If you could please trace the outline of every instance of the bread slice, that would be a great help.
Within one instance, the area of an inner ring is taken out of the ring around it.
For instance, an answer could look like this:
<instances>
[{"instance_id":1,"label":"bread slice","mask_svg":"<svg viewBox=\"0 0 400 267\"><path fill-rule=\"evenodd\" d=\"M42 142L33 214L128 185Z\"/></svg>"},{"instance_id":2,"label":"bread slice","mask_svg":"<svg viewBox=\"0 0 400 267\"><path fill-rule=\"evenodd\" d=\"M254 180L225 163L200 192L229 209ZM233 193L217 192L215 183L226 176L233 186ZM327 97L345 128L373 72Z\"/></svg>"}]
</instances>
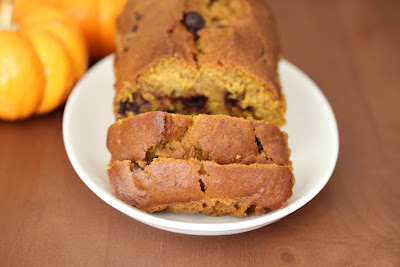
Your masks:
<instances>
[{"instance_id":1,"label":"bread slice","mask_svg":"<svg viewBox=\"0 0 400 267\"><path fill-rule=\"evenodd\" d=\"M217 216L224 215L245 216L249 208L260 214L264 214L265 209L279 209L286 205L291 196L294 181L287 143L287 135L279 130L275 125L265 122L219 115L202 115L192 116L172 114L161 112L149 112L120 120L109 127L107 138L107 146L111 154L111 159L108 165L108 174L111 187L116 196L127 203L147 212L166 210L185 213L194 213L201 212L208 215Z\"/></svg>"},{"instance_id":2,"label":"bread slice","mask_svg":"<svg viewBox=\"0 0 400 267\"><path fill-rule=\"evenodd\" d=\"M118 20L117 25L115 68L116 79L115 90L114 111L117 118L122 118L149 111L161 110L181 114L222 114L240 117L251 117L268 121L280 126L285 123L286 102L281 90L277 70L280 53L280 47L274 19L264 0L249 1L245 0L166 0L160 1L130 0Z\"/></svg>"}]
</instances>

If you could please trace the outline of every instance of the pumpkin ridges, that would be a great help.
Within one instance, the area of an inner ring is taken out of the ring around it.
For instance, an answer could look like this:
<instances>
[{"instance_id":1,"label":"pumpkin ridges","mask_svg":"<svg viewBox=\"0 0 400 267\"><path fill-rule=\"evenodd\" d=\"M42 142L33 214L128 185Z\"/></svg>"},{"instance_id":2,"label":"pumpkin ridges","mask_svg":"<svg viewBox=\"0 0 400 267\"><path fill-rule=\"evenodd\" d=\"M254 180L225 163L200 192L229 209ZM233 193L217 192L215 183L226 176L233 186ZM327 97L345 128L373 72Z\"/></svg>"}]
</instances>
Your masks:
<instances>
[{"instance_id":1,"label":"pumpkin ridges","mask_svg":"<svg viewBox=\"0 0 400 267\"><path fill-rule=\"evenodd\" d=\"M26 15L18 18L17 22L20 27L32 27L49 31L60 39L68 51L68 54L72 57L73 67L75 74L75 83L84 73L88 66L88 52L84 36L80 29L79 24L70 16L55 8L49 7L32 7L28 5L29 8L35 9L35 12L26 14L22 8L17 12L21 12Z\"/></svg>"},{"instance_id":2,"label":"pumpkin ridges","mask_svg":"<svg viewBox=\"0 0 400 267\"><path fill-rule=\"evenodd\" d=\"M33 29L34 28L24 28L22 34L28 37L35 48L45 70L45 76L46 78L44 94L36 112L36 114L42 114L50 112L60 105L63 101L65 92L70 90L74 81L74 74L72 68L72 63L66 49L62 43L56 36L52 35L49 31Z\"/></svg>"},{"instance_id":3,"label":"pumpkin ridges","mask_svg":"<svg viewBox=\"0 0 400 267\"><path fill-rule=\"evenodd\" d=\"M13 121L19 119L24 119L32 115L37 109L44 93L44 87L45 81L44 70L34 48L30 42L19 34L15 32L5 32L0 31L0 119Z\"/></svg>"},{"instance_id":4,"label":"pumpkin ridges","mask_svg":"<svg viewBox=\"0 0 400 267\"><path fill-rule=\"evenodd\" d=\"M35 28L47 31L56 37L62 42L67 52L71 59L73 67L74 77L74 82L77 82L82 76L85 72L88 66L87 47L83 36L78 29L74 28L64 27L64 25L56 24L52 23L48 24L35 24L34 26Z\"/></svg>"},{"instance_id":5,"label":"pumpkin ridges","mask_svg":"<svg viewBox=\"0 0 400 267\"><path fill-rule=\"evenodd\" d=\"M115 27L115 21L118 15L122 10L127 0L36 0L36 4L39 3L56 8L60 9L75 19L79 24L85 36L89 50L91 59L99 59L114 51L115 47L114 43ZM29 4L32 0L16 0L16 6L23 6L27 3Z\"/></svg>"},{"instance_id":6,"label":"pumpkin ridges","mask_svg":"<svg viewBox=\"0 0 400 267\"><path fill-rule=\"evenodd\" d=\"M69 0L67 1L59 1L55 4L69 15L75 18L79 24L84 33L90 53L91 58L99 58L102 56L101 51L101 41L99 38L99 33L102 29L99 28L98 17L97 19L98 9L97 0Z\"/></svg>"},{"instance_id":7,"label":"pumpkin ridges","mask_svg":"<svg viewBox=\"0 0 400 267\"><path fill-rule=\"evenodd\" d=\"M40 114L50 112L64 102L68 96L74 83L81 77L88 65L88 57L85 39L80 27L75 19L55 8L42 6L28 1L18 0L14 12L14 18L18 26L14 33L14 39L22 39L25 46L15 45L24 51L19 52L14 50L11 52L2 50L5 46L1 44L5 40L0 39L0 50L1 54L0 63L0 68L6 66L1 60L14 55L13 66L6 70L0 72L0 79L3 79L5 88L0 88L0 119L14 120L23 119L35 113ZM4 76L11 71L23 73L18 75L18 79L12 79ZM7 22L3 28L8 30ZM24 57L36 58L36 60L30 59ZM24 55L18 58L18 54ZM5 33L1 32L3 38Z\"/></svg>"}]
</instances>

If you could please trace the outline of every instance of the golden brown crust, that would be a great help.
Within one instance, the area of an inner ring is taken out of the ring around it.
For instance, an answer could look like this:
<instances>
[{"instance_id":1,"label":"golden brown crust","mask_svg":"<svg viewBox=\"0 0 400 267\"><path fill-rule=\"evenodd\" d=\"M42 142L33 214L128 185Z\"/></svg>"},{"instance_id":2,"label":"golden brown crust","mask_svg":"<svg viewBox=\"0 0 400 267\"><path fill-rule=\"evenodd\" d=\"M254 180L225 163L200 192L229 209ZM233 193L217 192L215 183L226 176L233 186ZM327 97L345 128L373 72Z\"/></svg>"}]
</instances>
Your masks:
<instances>
[{"instance_id":1,"label":"golden brown crust","mask_svg":"<svg viewBox=\"0 0 400 267\"><path fill-rule=\"evenodd\" d=\"M108 173L110 184L114 193L118 198L147 212L153 212L166 209L170 211L189 213L203 212L205 214L215 216L230 214L236 216L245 216L248 208L254 206L256 213L263 214L265 208L272 209L282 208L291 197L294 180L285 134L272 124L265 122L219 115L203 115L191 116L172 114L161 112L149 112L121 120L110 126L107 138L107 145L112 157L108 166Z\"/></svg>"},{"instance_id":2,"label":"golden brown crust","mask_svg":"<svg viewBox=\"0 0 400 267\"><path fill-rule=\"evenodd\" d=\"M170 110L184 114L206 113L211 114L222 114L268 120L279 126L285 123L284 115L286 108L285 100L281 92L277 69L280 53L280 46L275 21L270 10L263 0L184 0L143 1L129 0L117 23L115 69L116 77L114 111L118 119L153 110ZM182 22L186 14L196 12L202 16L206 25L196 32L198 39L197 41ZM166 84L171 84L168 79L174 80L179 86L165 89ZM192 106L190 101L198 96L206 98ZM166 69L171 70L167 75L161 70ZM253 94L258 94L259 100L254 100ZM154 79L154 73L161 76ZM229 83L235 85L231 89Z\"/></svg>"},{"instance_id":3,"label":"golden brown crust","mask_svg":"<svg viewBox=\"0 0 400 267\"><path fill-rule=\"evenodd\" d=\"M205 27L199 31L200 40L205 39L202 43L204 51L199 52L192 41L192 36L181 23L185 13L192 11L203 13L213 13L212 8L218 8L217 0L213 5L209 6L209 0L193 1L174 0L150 1L129 0L117 22L117 51L115 64L117 72L117 79L116 90L118 95L123 88L126 81L135 85L137 76L163 58L171 57L183 61L196 68L200 68L204 65L220 66L225 64L229 67L237 68L249 75L253 76L267 84L271 84L278 94L280 93L279 83L276 74L280 51L279 40L274 19L269 8L263 0L229 0L227 15L232 18L225 22L227 25ZM226 26L226 32L221 32L221 26ZM141 38L132 38L136 35Z\"/></svg>"},{"instance_id":4,"label":"golden brown crust","mask_svg":"<svg viewBox=\"0 0 400 267\"><path fill-rule=\"evenodd\" d=\"M244 164L263 163L272 163L284 165L290 164L286 136L274 125L266 122L249 119L236 118L222 115L203 115L192 116L173 114L162 112L148 112L121 120L109 127L107 138L107 146L112 156L111 162L118 160L149 161L156 156L183 159L195 158L199 160L210 160L220 164L240 163Z\"/></svg>"},{"instance_id":5,"label":"golden brown crust","mask_svg":"<svg viewBox=\"0 0 400 267\"><path fill-rule=\"evenodd\" d=\"M136 1L129 0L117 21L116 54L115 62L116 78L116 95L120 94L125 87L126 83L135 84L139 75L163 58L170 57L175 57L179 60L185 61L190 65L196 66L192 55L189 51L194 48L190 48L186 43L192 36L181 26L178 31L172 31L176 35L180 35L180 38L170 36L171 30L175 28L182 19L185 8L185 1L179 0L151 1ZM140 38L132 38L135 36L140 36ZM186 39L181 37L186 35Z\"/></svg>"},{"instance_id":6,"label":"golden brown crust","mask_svg":"<svg viewBox=\"0 0 400 267\"><path fill-rule=\"evenodd\" d=\"M253 205L257 214L263 214L265 209L278 209L285 206L292 194L292 188L295 181L290 167L273 165L243 165L239 164L227 165L221 165L207 161L203 163L191 160L165 159L156 159L143 168L132 168L132 162L128 160L116 161L109 166L108 173L111 188L117 197L127 203L147 212L154 212L166 209L173 212L194 213L201 212L207 215L219 216L228 214L241 217L246 215L246 211Z\"/></svg>"}]
</instances>

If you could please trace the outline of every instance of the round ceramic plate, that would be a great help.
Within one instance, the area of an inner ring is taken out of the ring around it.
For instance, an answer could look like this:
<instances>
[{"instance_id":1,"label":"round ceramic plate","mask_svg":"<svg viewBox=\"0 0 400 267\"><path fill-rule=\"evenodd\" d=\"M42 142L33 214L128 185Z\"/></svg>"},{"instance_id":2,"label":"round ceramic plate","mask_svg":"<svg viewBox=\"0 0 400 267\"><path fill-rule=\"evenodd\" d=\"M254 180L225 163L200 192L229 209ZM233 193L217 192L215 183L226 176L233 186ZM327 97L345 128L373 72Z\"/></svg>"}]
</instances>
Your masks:
<instances>
[{"instance_id":1,"label":"round ceramic plate","mask_svg":"<svg viewBox=\"0 0 400 267\"><path fill-rule=\"evenodd\" d=\"M165 212L149 214L126 204L115 197L110 189L106 172L106 165L110 159L110 155L106 147L106 136L108 127L115 121L112 111L114 92L113 56L109 56L99 62L91 68L75 87L69 98L65 108L63 122L63 134L66 151L74 169L86 185L98 196L113 207L133 218L146 224L169 231L195 235L223 235L239 233L259 228L274 222L297 210L308 202L319 193L328 181L334 169L337 160L339 143L337 126L334 114L328 102L318 87L302 72L288 61L282 60L279 69L283 91L286 95L287 103L287 125L282 129L289 134L289 143L296 181L293 191L293 195L286 207L280 210L270 212L264 215L249 215L243 218L238 218L230 216L216 217L211 217L200 214L180 214Z\"/></svg>"}]
</instances>

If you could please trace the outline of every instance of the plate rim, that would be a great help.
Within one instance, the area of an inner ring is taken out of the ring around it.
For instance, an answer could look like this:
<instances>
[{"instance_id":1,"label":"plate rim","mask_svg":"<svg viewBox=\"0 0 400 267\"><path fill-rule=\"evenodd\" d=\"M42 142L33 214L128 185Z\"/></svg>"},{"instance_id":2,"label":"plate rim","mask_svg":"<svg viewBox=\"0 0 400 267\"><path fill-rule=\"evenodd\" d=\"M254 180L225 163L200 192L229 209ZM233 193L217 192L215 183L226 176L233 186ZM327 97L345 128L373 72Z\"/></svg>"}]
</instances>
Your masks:
<instances>
[{"instance_id":1,"label":"plate rim","mask_svg":"<svg viewBox=\"0 0 400 267\"><path fill-rule=\"evenodd\" d=\"M175 221L168 219L153 216L127 204L113 196L108 194L87 175L73 154L73 147L67 133L68 125L70 118L72 106L79 91L85 88L82 84L100 67L108 61L112 60L115 55L112 54L99 61L89 69L79 82L74 87L65 106L63 117L62 126L63 139L66 152L71 164L75 171L88 188L101 199L114 208L138 221L160 229L190 234L216 235L219 231L221 235L227 232L235 231L235 233L244 232L249 228L261 227L274 222L290 214L304 206L309 202L323 189L330 179L332 175L336 165L339 153L339 135L337 122L332 108L329 102L321 90L313 80L300 69L286 59L281 59L280 63L297 72L312 85L312 89L324 103L327 108L327 113L334 129L332 141L334 150L334 158L326 169L326 174L311 190L307 192L297 200L289 205L281 209L253 219L243 221L214 223L198 223Z\"/></svg>"}]
</instances>

